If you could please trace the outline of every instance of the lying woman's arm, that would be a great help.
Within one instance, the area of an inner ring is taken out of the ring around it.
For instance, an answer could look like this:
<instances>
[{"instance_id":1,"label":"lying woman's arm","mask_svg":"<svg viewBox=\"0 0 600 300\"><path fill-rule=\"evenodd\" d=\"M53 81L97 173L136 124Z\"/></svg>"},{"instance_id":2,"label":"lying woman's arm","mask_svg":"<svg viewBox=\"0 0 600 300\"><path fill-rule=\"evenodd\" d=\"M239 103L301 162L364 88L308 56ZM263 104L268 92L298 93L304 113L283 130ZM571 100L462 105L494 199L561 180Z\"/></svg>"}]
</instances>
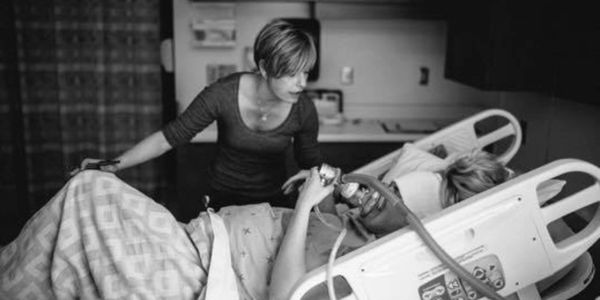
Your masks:
<instances>
[{"instance_id":1,"label":"lying woman's arm","mask_svg":"<svg viewBox=\"0 0 600 300\"><path fill-rule=\"evenodd\" d=\"M310 175L310 170L300 170L298 173L287 179L287 180L282 186L283 193L286 195L291 193L296 187L301 185ZM326 213L337 214L335 206L335 199L333 193L332 193L318 204L319 209L322 213Z\"/></svg>"},{"instance_id":2,"label":"lying woman's arm","mask_svg":"<svg viewBox=\"0 0 600 300\"><path fill-rule=\"evenodd\" d=\"M291 290L294 285L306 272L306 268L304 246L306 243L306 235L309 217L311 208L297 205L279 250L271 275L271 279L269 291L270 295L270 299L287 299Z\"/></svg>"},{"instance_id":3,"label":"lying woman's arm","mask_svg":"<svg viewBox=\"0 0 600 300\"><path fill-rule=\"evenodd\" d=\"M322 187L320 183L318 173L314 167L298 197L295 209L277 255L271 275L271 281L269 291L270 299L288 299L291 291L294 286L299 279L306 274L306 266L305 251L306 237L309 218L312 207L317 204L327 195L332 192L333 186Z\"/></svg>"}]
</instances>

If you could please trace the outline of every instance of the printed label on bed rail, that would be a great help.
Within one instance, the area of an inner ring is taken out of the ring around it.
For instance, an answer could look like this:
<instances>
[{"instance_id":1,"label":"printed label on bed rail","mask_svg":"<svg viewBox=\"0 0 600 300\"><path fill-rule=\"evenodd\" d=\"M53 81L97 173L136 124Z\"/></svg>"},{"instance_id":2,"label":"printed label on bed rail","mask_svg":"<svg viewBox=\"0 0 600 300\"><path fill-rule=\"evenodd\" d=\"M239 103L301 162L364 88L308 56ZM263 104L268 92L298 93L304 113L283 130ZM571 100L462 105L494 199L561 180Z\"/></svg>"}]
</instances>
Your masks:
<instances>
[{"instance_id":1,"label":"printed label on bed rail","mask_svg":"<svg viewBox=\"0 0 600 300\"><path fill-rule=\"evenodd\" d=\"M482 256L487 249L483 244L477 247L470 250L465 253L453 258L457 263L462 264L466 261L471 260L478 256ZM435 267L429 269L419 274L418 275L419 281L423 281L428 279L432 277L435 277L442 273L449 271L445 264L440 264Z\"/></svg>"},{"instance_id":2,"label":"printed label on bed rail","mask_svg":"<svg viewBox=\"0 0 600 300\"><path fill-rule=\"evenodd\" d=\"M448 271L436 277L423 284L419 288L419 294L422 300L475 300L484 297L466 282L456 276L453 272ZM496 255L487 255L469 263L462 265L468 271L476 278L480 280L497 291L501 289L505 286L505 279L502 267L498 258Z\"/></svg>"}]
</instances>

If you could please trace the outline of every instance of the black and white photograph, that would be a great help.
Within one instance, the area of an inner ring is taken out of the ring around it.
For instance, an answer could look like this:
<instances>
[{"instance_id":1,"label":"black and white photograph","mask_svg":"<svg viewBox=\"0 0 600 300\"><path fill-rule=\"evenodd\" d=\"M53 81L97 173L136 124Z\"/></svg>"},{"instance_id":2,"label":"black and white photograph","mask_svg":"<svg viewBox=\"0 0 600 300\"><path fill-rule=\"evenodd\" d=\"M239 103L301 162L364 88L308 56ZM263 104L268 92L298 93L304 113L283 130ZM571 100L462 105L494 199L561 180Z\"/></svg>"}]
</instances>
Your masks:
<instances>
[{"instance_id":1,"label":"black and white photograph","mask_svg":"<svg viewBox=\"0 0 600 300\"><path fill-rule=\"evenodd\" d=\"M593 1L439 0L3 0L0 13L0 300L46 299L357 300L600 300L600 209L600 17Z\"/></svg>"}]
</instances>

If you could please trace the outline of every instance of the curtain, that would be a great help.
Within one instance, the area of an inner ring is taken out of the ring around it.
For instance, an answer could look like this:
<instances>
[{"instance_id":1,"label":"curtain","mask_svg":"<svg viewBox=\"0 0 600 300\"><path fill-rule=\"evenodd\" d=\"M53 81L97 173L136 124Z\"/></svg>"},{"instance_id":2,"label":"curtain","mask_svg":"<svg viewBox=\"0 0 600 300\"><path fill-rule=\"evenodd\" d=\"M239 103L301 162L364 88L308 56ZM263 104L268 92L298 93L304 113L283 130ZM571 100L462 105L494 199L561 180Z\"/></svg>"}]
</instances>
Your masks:
<instances>
[{"instance_id":1,"label":"curtain","mask_svg":"<svg viewBox=\"0 0 600 300\"><path fill-rule=\"evenodd\" d=\"M0 199L2 225L20 228L23 222L49 199L66 182L68 172L77 166L84 157L112 158L129 148L162 125L163 120L161 92L160 45L160 21L159 0L4 0L0 9L2 42L0 48L0 153L1 172ZM162 160L159 159L118 172L118 176L154 199L166 182L161 172Z\"/></svg>"}]
</instances>

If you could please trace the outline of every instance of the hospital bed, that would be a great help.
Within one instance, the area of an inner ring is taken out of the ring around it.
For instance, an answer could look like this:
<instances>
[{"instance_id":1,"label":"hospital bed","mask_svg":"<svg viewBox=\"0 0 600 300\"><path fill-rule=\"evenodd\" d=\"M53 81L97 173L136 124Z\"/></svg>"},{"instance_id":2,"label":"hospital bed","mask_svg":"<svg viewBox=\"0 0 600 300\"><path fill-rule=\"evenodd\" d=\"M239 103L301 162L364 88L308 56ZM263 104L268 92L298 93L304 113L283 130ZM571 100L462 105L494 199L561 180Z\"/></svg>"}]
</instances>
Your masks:
<instances>
[{"instance_id":1,"label":"hospital bed","mask_svg":"<svg viewBox=\"0 0 600 300\"><path fill-rule=\"evenodd\" d=\"M567 214L600 201L600 168L583 161L566 159L553 162L531 171L422 220L424 225L436 241L469 272L484 281L500 295L509 299L567 299L584 290L593 277L594 267L587 249L593 245L600 235L600 212L596 214L582 231L575 233L569 230L569 236L559 241L553 239L548 228L550 224L560 223ZM342 277L353 291L342 299L372 300L401 299L439 300L444 299L481 299L482 295L451 272L433 254L411 228L403 228L336 259L330 276ZM490 109L460 121L414 143L419 148L427 150L441 147L449 154L480 148L495 152L503 163L507 163L516 153L521 143L522 132L518 121L514 116L504 110ZM540 203L537 190L541 183L568 173L582 173L591 178L592 184L562 199ZM326 265L309 272L295 287L291 299L300 299L313 288L325 282L328 276ZM379 177L389 169L403 150L399 149L356 170L355 172ZM491 119L496 127L483 133L476 125Z\"/></svg>"}]
</instances>

